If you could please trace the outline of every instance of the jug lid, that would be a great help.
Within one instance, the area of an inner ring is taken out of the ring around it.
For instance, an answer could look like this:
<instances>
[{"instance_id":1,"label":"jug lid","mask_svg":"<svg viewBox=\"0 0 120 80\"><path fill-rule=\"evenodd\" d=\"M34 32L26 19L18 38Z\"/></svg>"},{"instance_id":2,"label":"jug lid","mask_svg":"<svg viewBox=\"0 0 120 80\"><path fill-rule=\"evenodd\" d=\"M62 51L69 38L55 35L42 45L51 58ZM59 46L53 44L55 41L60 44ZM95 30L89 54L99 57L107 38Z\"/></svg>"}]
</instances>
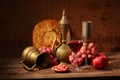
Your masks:
<instances>
[{"instance_id":1,"label":"jug lid","mask_svg":"<svg viewBox=\"0 0 120 80\"><path fill-rule=\"evenodd\" d=\"M62 18L59 23L62 24L69 24L69 23L65 15L65 9L63 9Z\"/></svg>"}]
</instances>

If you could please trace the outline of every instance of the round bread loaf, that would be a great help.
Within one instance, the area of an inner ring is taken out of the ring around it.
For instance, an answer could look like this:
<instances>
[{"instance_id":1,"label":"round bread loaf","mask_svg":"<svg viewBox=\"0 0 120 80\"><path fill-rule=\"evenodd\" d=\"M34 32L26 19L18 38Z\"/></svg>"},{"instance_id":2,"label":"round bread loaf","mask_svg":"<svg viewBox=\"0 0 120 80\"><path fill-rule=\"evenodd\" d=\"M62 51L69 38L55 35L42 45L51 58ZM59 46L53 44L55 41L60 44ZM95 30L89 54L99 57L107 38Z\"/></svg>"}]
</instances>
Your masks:
<instances>
[{"instance_id":1,"label":"round bread loaf","mask_svg":"<svg viewBox=\"0 0 120 80\"><path fill-rule=\"evenodd\" d=\"M32 36L33 40L33 46L37 48L46 47L52 47L53 42L55 38L55 34L56 36L57 34L57 39L55 44L56 46L60 44L60 34L59 25L59 21L57 20L44 20L35 25L33 32L33 38ZM56 31L56 34L55 33Z\"/></svg>"}]
</instances>

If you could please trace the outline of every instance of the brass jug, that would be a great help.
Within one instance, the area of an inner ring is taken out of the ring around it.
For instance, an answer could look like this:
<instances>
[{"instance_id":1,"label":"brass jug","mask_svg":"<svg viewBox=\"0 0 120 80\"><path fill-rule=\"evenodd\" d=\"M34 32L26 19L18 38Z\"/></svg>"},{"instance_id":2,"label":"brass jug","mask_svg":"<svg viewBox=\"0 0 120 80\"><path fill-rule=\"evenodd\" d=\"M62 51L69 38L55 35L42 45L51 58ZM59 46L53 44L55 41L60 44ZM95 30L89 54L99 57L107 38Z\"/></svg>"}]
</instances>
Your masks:
<instances>
[{"instance_id":1,"label":"brass jug","mask_svg":"<svg viewBox=\"0 0 120 80\"><path fill-rule=\"evenodd\" d=\"M55 52L56 56L60 62L64 63L68 63L69 61L69 55L70 55L72 51L68 45L66 44L67 42L67 33L69 30L70 25L69 24L66 18L65 14L65 10L63 10L63 14L62 18L59 23L60 27L61 40L59 41L61 42L59 46L56 48L55 49L54 44L52 45L53 51L54 54ZM54 42L55 44L55 41Z\"/></svg>"},{"instance_id":2,"label":"brass jug","mask_svg":"<svg viewBox=\"0 0 120 80\"><path fill-rule=\"evenodd\" d=\"M22 53L22 61L19 62L24 66L25 69L30 70L34 70L36 67L41 68L45 68L50 65L50 58L49 53L40 53L35 47L31 46L26 48L25 48Z\"/></svg>"}]
</instances>

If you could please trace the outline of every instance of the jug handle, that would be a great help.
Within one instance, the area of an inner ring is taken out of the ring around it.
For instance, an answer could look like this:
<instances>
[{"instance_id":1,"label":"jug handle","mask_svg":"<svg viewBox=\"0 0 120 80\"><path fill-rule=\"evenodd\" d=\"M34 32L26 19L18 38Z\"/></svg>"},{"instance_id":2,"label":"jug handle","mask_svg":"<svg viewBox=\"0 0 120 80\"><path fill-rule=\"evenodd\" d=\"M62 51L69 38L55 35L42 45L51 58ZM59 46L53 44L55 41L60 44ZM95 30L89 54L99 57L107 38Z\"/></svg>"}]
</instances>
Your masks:
<instances>
[{"instance_id":1,"label":"jug handle","mask_svg":"<svg viewBox=\"0 0 120 80\"><path fill-rule=\"evenodd\" d=\"M26 69L31 71L35 69L34 68L36 67L36 64L35 64L31 67L29 67L23 63L23 59L21 62L20 60L20 64L22 64L25 68Z\"/></svg>"},{"instance_id":2,"label":"jug handle","mask_svg":"<svg viewBox=\"0 0 120 80\"><path fill-rule=\"evenodd\" d=\"M56 47L55 48L55 44L57 40L57 31L56 33L55 29L53 29L51 30L55 33L53 42L52 47L52 51L54 56L56 56L56 53L55 55L57 48L62 44L60 44ZM60 41L61 43L61 39L60 37Z\"/></svg>"},{"instance_id":3,"label":"jug handle","mask_svg":"<svg viewBox=\"0 0 120 80\"><path fill-rule=\"evenodd\" d=\"M51 46L54 57L55 55L56 57L55 52L55 44L57 40L57 33L55 29L53 29L51 30L46 32L45 34L50 32L54 32L53 36L54 34L54 39L52 45Z\"/></svg>"}]
</instances>

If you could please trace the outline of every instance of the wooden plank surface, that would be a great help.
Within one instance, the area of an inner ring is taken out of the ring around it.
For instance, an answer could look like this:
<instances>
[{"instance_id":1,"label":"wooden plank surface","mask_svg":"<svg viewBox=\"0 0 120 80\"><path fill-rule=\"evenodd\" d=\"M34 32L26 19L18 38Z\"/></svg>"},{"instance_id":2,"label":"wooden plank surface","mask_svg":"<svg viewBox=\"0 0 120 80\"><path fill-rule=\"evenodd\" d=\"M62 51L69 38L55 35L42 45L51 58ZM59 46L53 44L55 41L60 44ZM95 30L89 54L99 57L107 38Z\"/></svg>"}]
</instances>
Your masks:
<instances>
[{"instance_id":1,"label":"wooden plank surface","mask_svg":"<svg viewBox=\"0 0 120 80\"><path fill-rule=\"evenodd\" d=\"M116 52L112 53L109 53L107 54L109 59L109 64L105 70L97 70L93 69L89 70L85 70L80 72L74 72L76 71L65 73L56 73L49 68L48 69L44 69L33 71L29 71L25 70L21 64L19 64L19 63L21 59L19 58L1 58L0 61L0 79L50 79L65 78L80 78L95 77L114 77L118 76L119 78L120 74L120 52Z\"/></svg>"}]
</instances>

